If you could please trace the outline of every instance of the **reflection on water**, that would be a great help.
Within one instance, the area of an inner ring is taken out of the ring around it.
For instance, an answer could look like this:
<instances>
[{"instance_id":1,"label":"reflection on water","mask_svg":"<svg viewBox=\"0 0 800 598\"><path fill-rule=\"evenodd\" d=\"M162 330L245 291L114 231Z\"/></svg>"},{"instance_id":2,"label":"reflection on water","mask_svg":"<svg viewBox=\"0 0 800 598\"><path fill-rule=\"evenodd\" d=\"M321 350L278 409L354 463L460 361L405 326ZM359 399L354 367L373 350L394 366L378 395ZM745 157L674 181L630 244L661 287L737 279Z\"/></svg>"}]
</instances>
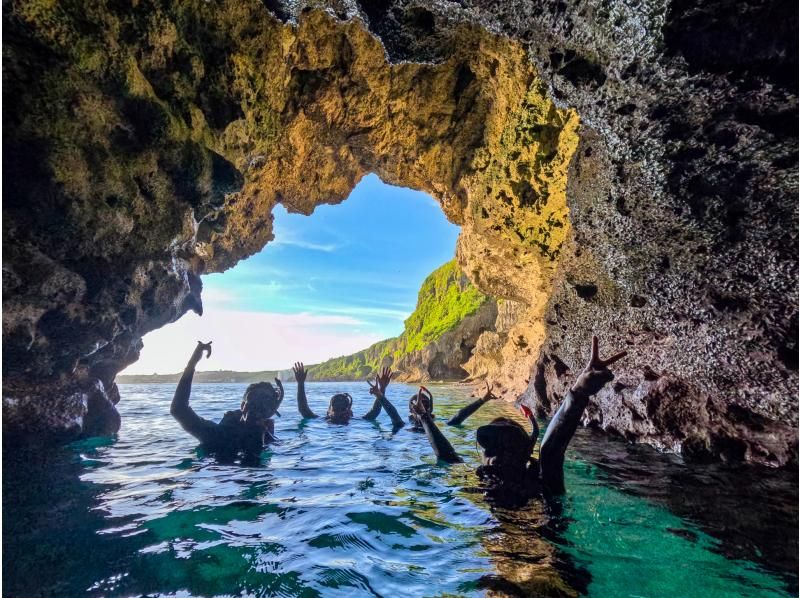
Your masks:
<instances>
[{"instance_id":1,"label":"reflection on water","mask_svg":"<svg viewBox=\"0 0 800 598\"><path fill-rule=\"evenodd\" d=\"M195 595L536 595L745 596L797 594L797 477L781 472L711 466L688 468L677 459L580 431L569 456L566 475L568 494L557 503L532 502L523 510L490 509L483 497L476 478L475 428L498 414L510 415L509 405L489 403L460 428L444 430L467 463L449 467L437 465L424 435L403 430L394 435L385 413L375 422L356 420L344 427L317 420L302 422L293 407L294 385L289 383L282 416L275 425L280 444L264 452L261 468L220 465L197 451L196 443L168 416L172 385L123 385L123 427L117 440L88 441L49 451L4 452L3 521L3 587L6 595L124 595L189 593ZM195 385L193 404L202 415L215 419L238 402L246 385ZM364 384L308 384L310 406L321 413L334 390L352 393L355 413L365 413L372 403ZM435 387L438 418L443 422L467 401L468 390L455 386ZM412 388L393 384L388 395L403 412Z\"/></svg>"}]
</instances>

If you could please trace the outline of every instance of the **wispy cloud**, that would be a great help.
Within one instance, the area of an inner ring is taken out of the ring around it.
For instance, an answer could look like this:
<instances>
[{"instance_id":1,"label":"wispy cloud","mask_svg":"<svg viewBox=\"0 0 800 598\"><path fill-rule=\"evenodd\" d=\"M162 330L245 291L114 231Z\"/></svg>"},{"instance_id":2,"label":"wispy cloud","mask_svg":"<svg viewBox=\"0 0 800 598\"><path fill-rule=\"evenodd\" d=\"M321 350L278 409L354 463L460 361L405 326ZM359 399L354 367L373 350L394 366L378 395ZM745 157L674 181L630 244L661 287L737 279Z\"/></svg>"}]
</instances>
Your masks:
<instances>
[{"instance_id":1,"label":"wispy cloud","mask_svg":"<svg viewBox=\"0 0 800 598\"><path fill-rule=\"evenodd\" d=\"M326 242L315 239L310 239L294 230L289 228L285 228L275 231L275 240L270 244L274 247L289 246L309 250L330 253L344 247L345 243L338 241L332 241Z\"/></svg>"},{"instance_id":2,"label":"wispy cloud","mask_svg":"<svg viewBox=\"0 0 800 598\"><path fill-rule=\"evenodd\" d=\"M411 312L406 310L380 307L350 306L322 305L317 305L312 308L314 312L322 313L347 315L352 317L371 318L380 318L403 321L409 316Z\"/></svg>"},{"instance_id":3,"label":"wispy cloud","mask_svg":"<svg viewBox=\"0 0 800 598\"><path fill-rule=\"evenodd\" d=\"M347 315L329 314L318 315L308 313L288 314L218 310L205 313L202 318L190 313L177 322L147 335L144 340L144 347L139 361L129 367L124 373L172 373L182 370L194 348L196 340L214 340L212 359L202 361L197 367L201 370L228 369L246 371L288 368L295 361L317 363L329 358L356 352L384 338L379 332L363 332L364 321Z\"/></svg>"}]
</instances>

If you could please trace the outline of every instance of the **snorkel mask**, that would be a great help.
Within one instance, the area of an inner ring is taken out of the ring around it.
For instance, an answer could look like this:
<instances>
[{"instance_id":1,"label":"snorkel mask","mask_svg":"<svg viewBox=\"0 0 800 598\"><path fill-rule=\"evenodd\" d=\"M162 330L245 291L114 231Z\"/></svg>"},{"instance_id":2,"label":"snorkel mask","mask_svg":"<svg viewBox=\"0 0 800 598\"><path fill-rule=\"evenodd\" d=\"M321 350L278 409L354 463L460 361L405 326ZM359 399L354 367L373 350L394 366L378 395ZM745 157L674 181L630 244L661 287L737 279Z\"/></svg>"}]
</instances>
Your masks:
<instances>
[{"instance_id":1,"label":"snorkel mask","mask_svg":"<svg viewBox=\"0 0 800 598\"><path fill-rule=\"evenodd\" d=\"M336 423L345 423L353 417L352 408L353 399L349 393L338 393L331 397L327 414L327 419Z\"/></svg>"},{"instance_id":2,"label":"snorkel mask","mask_svg":"<svg viewBox=\"0 0 800 598\"><path fill-rule=\"evenodd\" d=\"M482 461L484 465L503 467L518 467L525 466L530 458L533 447L533 443L531 438L521 425L508 418L498 417L489 424L481 426L477 430L476 439L482 450Z\"/></svg>"},{"instance_id":3,"label":"snorkel mask","mask_svg":"<svg viewBox=\"0 0 800 598\"><path fill-rule=\"evenodd\" d=\"M419 391L409 399L409 420L417 427L422 427L416 407L420 402L432 419L434 416L433 409L434 407L432 394L425 386L420 386Z\"/></svg>"},{"instance_id":4,"label":"snorkel mask","mask_svg":"<svg viewBox=\"0 0 800 598\"><path fill-rule=\"evenodd\" d=\"M284 390L281 382L276 378L277 391L269 382L260 382L250 385L246 391L241 406L242 415L241 419L245 422L258 422L269 419L274 415L280 416L279 409L284 397Z\"/></svg>"}]
</instances>

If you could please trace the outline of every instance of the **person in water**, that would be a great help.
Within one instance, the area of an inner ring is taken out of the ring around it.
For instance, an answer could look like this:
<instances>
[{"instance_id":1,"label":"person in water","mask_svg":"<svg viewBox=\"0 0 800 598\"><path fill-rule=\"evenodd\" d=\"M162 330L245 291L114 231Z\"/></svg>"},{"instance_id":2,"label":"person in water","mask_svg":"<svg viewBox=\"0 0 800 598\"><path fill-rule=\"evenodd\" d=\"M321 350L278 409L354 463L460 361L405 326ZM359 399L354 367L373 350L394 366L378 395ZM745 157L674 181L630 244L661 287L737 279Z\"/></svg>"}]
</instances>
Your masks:
<instances>
[{"instance_id":1,"label":"person in water","mask_svg":"<svg viewBox=\"0 0 800 598\"><path fill-rule=\"evenodd\" d=\"M550 494L564 493L563 467L565 451L577 428L590 397L600 391L614 376L608 367L628 354L624 351L604 360L599 357L598 339L593 337L590 361L570 389L549 425L543 438L538 461L531 456L540 432L535 418L528 407L522 405L522 411L533 426L530 434L516 421L503 417L496 418L488 424L478 428L476 438L482 452L482 464L478 469L478 475L487 485L507 497L512 495L529 497L543 490ZM462 461L450 443L437 427L422 401L415 402L415 409L436 455L440 460L450 463L457 463ZM480 406L476 402L461 411L474 407L467 415L475 412Z\"/></svg>"},{"instance_id":2,"label":"person in water","mask_svg":"<svg viewBox=\"0 0 800 598\"><path fill-rule=\"evenodd\" d=\"M239 409L226 412L219 423L206 420L195 413L189 404L192 382L195 368L205 352L207 358L211 356L211 342L203 343L199 341L184 371L174 395L170 410L171 414L185 430L199 440L204 448L223 461L230 461L240 454L247 460L256 459L261 452L265 443L274 441L274 422L271 418L276 415L284 396L282 384L276 377L275 381L277 389L267 382L260 382L249 385L246 389Z\"/></svg>"},{"instance_id":3,"label":"person in water","mask_svg":"<svg viewBox=\"0 0 800 598\"><path fill-rule=\"evenodd\" d=\"M420 432L424 431L422 423L417 413L416 402L423 402L424 410L429 414L431 418L435 417L433 413L433 397L430 391L425 386L420 386L418 392L413 395L409 401L409 415L408 419L412 426L411 431Z\"/></svg>"},{"instance_id":4,"label":"person in water","mask_svg":"<svg viewBox=\"0 0 800 598\"><path fill-rule=\"evenodd\" d=\"M380 389L380 397L376 396L372 407L362 418L368 420L375 420L380 413L382 408L386 410L390 417L394 426L397 430L405 424L392 404L386 399L384 394L393 374L390 368L383 368L381 372L376 375L375 383ZM326 415L326 419L331 423L345 425L353 418L352 405L352 396L348 393L337 393L331 397ZM299 362L294 365L293 369L297 383L297 403L299 412L303 418L314 418L318 417L310 408L308 404L305 389L306 372L303 363Z\"/></svg>"}]
</instances>

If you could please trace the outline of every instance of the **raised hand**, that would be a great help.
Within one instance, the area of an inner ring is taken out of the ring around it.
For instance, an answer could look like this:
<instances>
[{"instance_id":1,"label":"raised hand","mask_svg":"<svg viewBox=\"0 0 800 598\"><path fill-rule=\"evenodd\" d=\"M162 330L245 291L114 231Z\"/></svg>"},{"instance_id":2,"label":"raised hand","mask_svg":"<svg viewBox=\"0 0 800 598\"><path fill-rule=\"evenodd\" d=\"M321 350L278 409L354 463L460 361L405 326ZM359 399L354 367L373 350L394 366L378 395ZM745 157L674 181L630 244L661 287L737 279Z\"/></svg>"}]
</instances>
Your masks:
<instances>
[{"instance_id":1,"label":"raised hand","mask_svg":"<svg viewBox=\"0 0 800 598\"><path fill-rule=\"evenodd\" d=\"M366 381L370 388L369 393L375 396L383 396L383 391L380 385L380 378L377 374L376 376L374 385L369 379Z\"/></svg>"},{"instance_id":2,"label":"raised hand","mask_svg":"<svg viewBox=\"0 0 800 598\"><path fill-rule=\"evenodd\" d=\"M430 414L427 402L418 398L417 400L413 400L410 404L410 407L413 412L419 416L428 415ZM421 394L421 390L417 396L419 397Z\"/></svg>"},{"instance_id":3,"label":"raised hand","mask_svg":"<svg viewBox=\"0 0 800 598\"><path fill-rule=\"evenodd\" d=\"M495 395L494 395L492 391L493 389L493 385L490 385L488 381L485 381L486 387L486 391L482 398L484 399L482 400L495 400L499 398Z\"/></svg>"},{"instance_id":4,"label":"raised hand","mask_svg":"<svg viewBox=\"0 0 800 598\"><path fill-rule=\"evenodd\" d=\"M207 358L211 356L212 346L211 348L212 341L205 343L198 341L195 349L190 360L191 363L195 364L199 362L205 352Z\"/></svg>"},{"instance_id":5,"label":"raised hand","mask_svg":"<svg viewBox=\"0 0 800 598\"><path fill-rule=\"evenodd\" d=\"M593 335L591 355L589 362L570 390L575 394L582 397L589 397L600 391L606 383L614 379L614 374L607 368L627 355L627 351L622 351L611 357L604 360L599 357L599 342L597 337Z\"/></svg>"},{"instance_id":6,"label":"raised hand","mask_svg":"<svg viewBox=\"0 0 800 598\"><path fill-rule=\"evenodd\" d=\"M382 393L385 393L387 387L395 373L388 367L384 367L376 377L376 380Z\"/></svg>"},{"instance_id":7,"label":"raised hand","mask_svg":"<svg viewBox=\"0 0 800 598\"><path fill-rule=\"evenodd\" d=\"M304 383L306 379L307 373L302 362L298 362L293 365L293 370L297 384Z\"/></svg>"}]
</instances>

